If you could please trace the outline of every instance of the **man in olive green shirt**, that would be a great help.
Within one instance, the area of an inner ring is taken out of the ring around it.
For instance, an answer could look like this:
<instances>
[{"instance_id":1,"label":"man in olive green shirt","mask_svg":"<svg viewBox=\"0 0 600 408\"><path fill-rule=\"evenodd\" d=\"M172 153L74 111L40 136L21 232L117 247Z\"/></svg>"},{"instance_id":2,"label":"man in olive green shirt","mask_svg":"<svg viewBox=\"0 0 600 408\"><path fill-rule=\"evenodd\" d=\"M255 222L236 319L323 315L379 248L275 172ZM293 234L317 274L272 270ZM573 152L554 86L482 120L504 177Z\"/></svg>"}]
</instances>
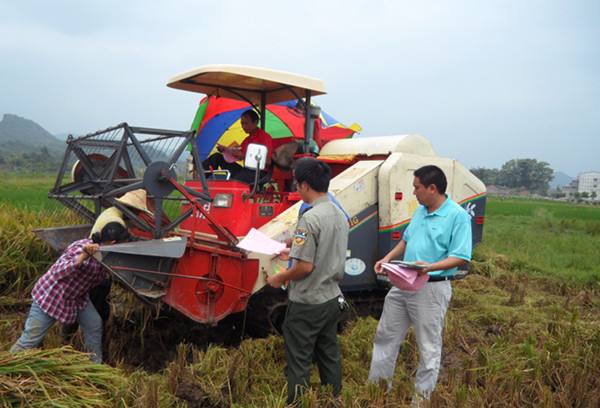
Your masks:
<instances>
[{"instance_id":1,"label":"man in olive green shirt","mask_svg":"<svg viewBox=\"0 0 600 408\"><path fill-rule=\"evenodd\" d=\"M338 283L343 278L347 247L349 227L345 215L331 200L327 194L331 173L328 165L313 158L304 158L297 161L294 173L298 191L302 199L311 205L311 209L302 214L293 236L290 257L294 261L289 269L268 278L267 282L276 289L289 280L288 293L289 301L283 331L286 347L288 394L288 403L292 403L309 383L311 364L314 356L319 370L321 385L332 385L334 395L338 395L341 389L341 358L337 337L337 324L342 312L343 301Z\"/></svg>"}]
</instances>

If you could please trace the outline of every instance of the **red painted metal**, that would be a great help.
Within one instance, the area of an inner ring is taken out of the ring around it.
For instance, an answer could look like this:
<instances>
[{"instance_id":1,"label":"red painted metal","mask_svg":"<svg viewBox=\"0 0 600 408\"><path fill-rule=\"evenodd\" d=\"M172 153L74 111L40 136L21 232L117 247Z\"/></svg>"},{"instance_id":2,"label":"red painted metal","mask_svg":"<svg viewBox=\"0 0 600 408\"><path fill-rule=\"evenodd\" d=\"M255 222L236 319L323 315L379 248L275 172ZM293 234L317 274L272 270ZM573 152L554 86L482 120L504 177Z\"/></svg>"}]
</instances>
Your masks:
<instances>
[{"instance_id":1,"label":"red painted metal","mask_svg":"<svg viewBox=\"0 0 600 408\"><path fill-rule=\"evenodd\" d=\"M258 261L253 259L231 257L209 252L209 251L190 248L179 261L174 272L176 274L170 283L163 301L193 320L203 323L215 324L229 314L239 312L244 310L253 287L258 277ZM184 274L186 278L175 276ZM197 277L196 282L189 277Z\"/></svg>"},{"instance_id":2,"label":"red painted metal","mask_svg":"<svg viewBox=\"0 0 600 408\"><path fill-rule=\"evenodd\" d=\"M223 193L232 195L232 203L230 208L215 207L209 203L203 208L204 212L193 214L180 225L184 230L214 234L214 231L205 219L207 214L218 224L222 226L236 236L245 236L252 227L257 228L263 225L294 204L296 200L291 200L288 193L282 193L272 192L264 194L257 194L254 199L247 199L246 195L250 194L250 187L244 183L233 181L219 181L209 180L208 185L212 195ZM201 187L199 182L190 181L185 183L187 187L200 191ZM185 212L190 206L190 202L183 202L181 211Z\"/></svg>"}]
</instances>

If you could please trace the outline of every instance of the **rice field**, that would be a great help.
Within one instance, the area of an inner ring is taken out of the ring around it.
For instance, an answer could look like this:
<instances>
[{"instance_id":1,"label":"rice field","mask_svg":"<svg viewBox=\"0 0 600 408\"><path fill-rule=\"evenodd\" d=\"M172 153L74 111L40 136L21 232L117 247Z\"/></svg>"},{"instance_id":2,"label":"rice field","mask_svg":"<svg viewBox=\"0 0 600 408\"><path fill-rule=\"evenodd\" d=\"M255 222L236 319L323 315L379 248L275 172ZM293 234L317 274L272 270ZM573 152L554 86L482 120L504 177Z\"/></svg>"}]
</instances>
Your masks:
<instances>
[{"instance_id":1,"label":"rice field","mask_svg":"<svg viewBox=\"0 0 600 408\"><path fill-rule=\"evenodd\" d=\"M600 208L539 201L491 199L488 203L483 244L477 248L469 277L453 284L453 297L445 325L443 366L431 407L600 407L600 276L595 249L599 247ZM258 339L244 338L236 348L203 336L193 324L170 321L169 316L144 307L129 294L116 288L110 293L113 314L105 329L106 365L91 365L86 355L78 352L82 340L76 337L72 346L64 346L55 326L42 349L10 356L6 351L19 334L28 305L28 294L32 284L54 257L30 232L30 228L78 222L64 209L47 207L43 200L16 194L21 182L0 180L0 311L0 407L29 406L156 407L285 407L284 346L281 337ZM342 394L335 400L318 387L318 374L312 373L312 388L297 405L303 407L400 407L409 405L418 357L412 332L400 353L392 390L388 391L382 384L366 384L376 320L370 317L352 321L340 336L344 377ZM23 180L33 197L43 197L52 180Z\"/></svg>"}]
</instances>

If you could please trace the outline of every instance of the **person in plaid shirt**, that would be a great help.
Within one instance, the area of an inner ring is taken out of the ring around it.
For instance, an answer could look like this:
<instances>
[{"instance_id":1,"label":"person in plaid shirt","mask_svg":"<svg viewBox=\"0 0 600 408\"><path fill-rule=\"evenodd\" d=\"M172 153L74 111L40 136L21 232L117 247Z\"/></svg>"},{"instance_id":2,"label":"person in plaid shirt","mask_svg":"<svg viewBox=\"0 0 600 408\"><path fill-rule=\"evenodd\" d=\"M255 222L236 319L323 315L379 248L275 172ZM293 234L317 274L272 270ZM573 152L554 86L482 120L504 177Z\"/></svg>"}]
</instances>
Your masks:
<instances>
[{"instance_id":1,"label":"person in plaid shirt","mask_svg":"<svg viewBox=\"0 0 600 408\"><path fill-rule=\"evenodd\" d=\"M102 266L92 255L99 249L99 243L111 244L125 240L128 236L127 228L116 222L110 222L104 226L100 232L92 235L92 239L81 239L70 244L60 257L36 283L32 291L33 302L26 321L23 333L11 348L12 353L37 347L43 340L47 332L56 321L66 324L78 322L83 331L85 346L91 354L92 361L102 363L102 320L98 313L89 299L89 292L91 288L99 284L105 277L105 272Z\"/></svg>"}]
</instances>

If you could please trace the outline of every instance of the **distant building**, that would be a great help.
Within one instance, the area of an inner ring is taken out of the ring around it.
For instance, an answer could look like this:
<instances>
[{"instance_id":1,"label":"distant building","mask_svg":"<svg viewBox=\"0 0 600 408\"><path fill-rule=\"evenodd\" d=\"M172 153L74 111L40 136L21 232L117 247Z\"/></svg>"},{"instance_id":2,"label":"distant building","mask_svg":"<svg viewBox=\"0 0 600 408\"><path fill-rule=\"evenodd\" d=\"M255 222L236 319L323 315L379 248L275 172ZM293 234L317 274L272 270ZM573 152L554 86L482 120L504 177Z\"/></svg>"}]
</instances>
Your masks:
<instances>
[{"instance_id":1,"label":"distant building","mask_svg":"<svg viewBox=\"0 0 600 408\"><path fill-rule=\"evenodd\" d=\"M578 191L578 180L574 179L566 186L565 186L561 189L562 191L565 195L565 199L569 200L575 198L575 195Z\"/></svg>"},{"instance_id":2,"label":"distant building","mask_svg":"<svg viewBox=\"0 0 600 408\"><path fill-rule=\"evenodd\" d=\"M588 197L596 200L600 199L600 172L594 171L590 171L578 174L578 183L577 192L580 194L587 193Z\"/></svg>"},{"instance_id":3,"label":"distant building","mask_svg":"<svg viewBox=\"0 0 600 408\"><path fill-rule=\"evenodd\" d=\"M496 185L487 185L486 187L488 195L504 197L512 195L511 194L511 189L507 187Z\"/></svg>"}]
</instances>

